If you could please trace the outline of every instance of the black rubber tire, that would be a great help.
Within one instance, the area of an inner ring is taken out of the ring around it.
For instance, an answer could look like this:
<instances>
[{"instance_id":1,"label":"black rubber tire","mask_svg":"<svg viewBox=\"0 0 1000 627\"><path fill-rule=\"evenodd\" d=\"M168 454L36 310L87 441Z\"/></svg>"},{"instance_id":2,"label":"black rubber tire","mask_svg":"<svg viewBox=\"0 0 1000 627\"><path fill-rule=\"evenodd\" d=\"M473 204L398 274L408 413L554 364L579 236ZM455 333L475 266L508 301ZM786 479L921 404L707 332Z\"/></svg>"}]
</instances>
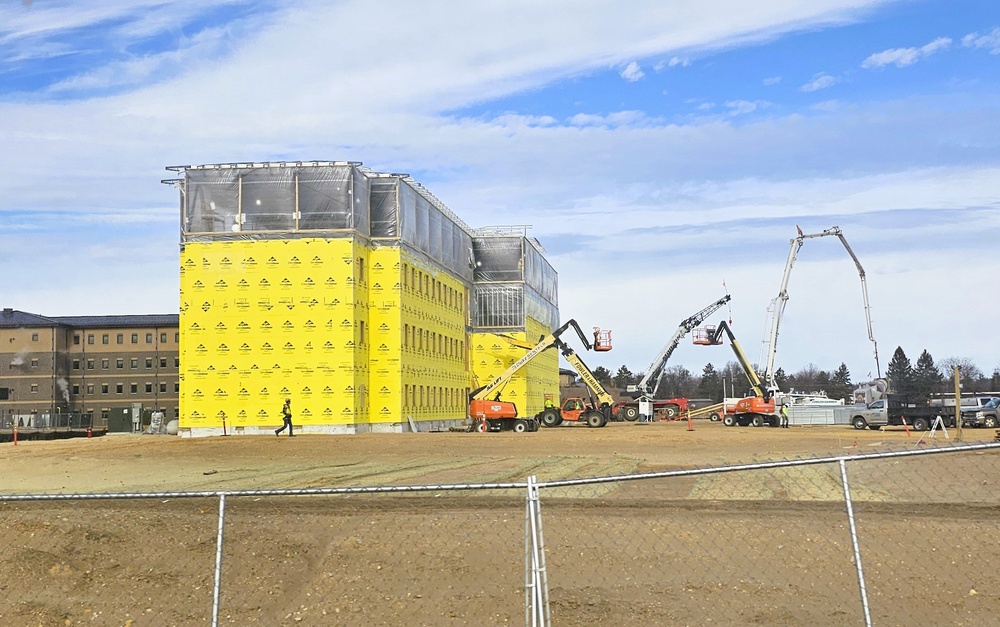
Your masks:
<instances>
[{"instance_id":1,"label":"black rubber tire","mask_svg":"<svg viewBox=\"0 0 1000 627\"><path fill-rule=\"evenodd\" d=\"M920 417L914 419L912 425L914 430L920 432L928 430L928 423L927 419Z\"/></svg>"},{"instance_id":2,"label":"black rubber tire","mask_svg":"<svg viewBox=\"0 0 1000 627\"><path fill-rule=\"evenodd\" d=\"M515 421L513 427L513 431L517 433L523 433L529 431L529 425L524 419L520 419Z\"/></svg>"},{"instance_id":3,"label":"black rubber tire","mask_svg":"<svg viewBox=\"0 0 1000 627\"><path fill-rule=\"evenodd\" d=\"M763 416L759 415L760 414L755 414L751 421L752 426L759 427L763 426L764 422Z\"/></svg>"},{"instance_id":4,"label":"black rubber tire","mask_svg":"<svg viewBox=\"0 0 1000 627\"><path fill-rule=\"evenodd\" d=\"M880 429L880 426L876 425L868 425L869 430L879 431L878 430Z\"/></svg>"},{"instance_id":5,"label":"black rubber tire","mask_svg":"<svg viewBox=\"0 0 1000 627\"><path fill-rule=\"evenodd\" d=\"M709 417L711 422L718 422L722 420L722 415L718 412L713 412Z\"/></svg>"},{"instance_id":6,"label":"black rubber tire","mask_svg":"<svg viewBox=\"0 0 1000 627\"><path fill-rule=\"evenodd\" d=\"M777 416L771 416L768 421L769 426L776 428L780 427L780 418Z\"/></svg>"},{"instance_id":7,"label":"black rubber tire","mask_svg":"<svg viewBox=\"0 0 1000 627\"><path fill-rule=\"evenodd\" d=\"M619 412L622 417L627 421L635 421L638 417L638 407L629 405L626 405L621 408Z\"/></svg>"},{"instance_id":8,"label":"black rubber tire","mask_svg":"<svg viewBox=\"0 0 1000 627\"><path fill-rule=\"evenodd\" d=\"M600 412L593 411L586 413L584 417L588 426L589 427L596 428L603 427L606 422L603 415Z\"/></svg>"},{"instance_id":9,"label":"black rubber tire","mask_svg":"<svg viewBox=\"0 0 1000 627\"><path fill-rule=\"evenodd\" d=\"M997 428L997 418L993 416L985 416L983 426L986 428Z\"/></svg>"},{"instance_id":10,"label":"black rubber tire","mask_svg":"<svg viewBox=\"0 0 1000 627\"><path fill-rule=\"evenodd\" d=\"M852 420L852 424L855 429L859 430L863 430L868 427L866 420L861 416L855 416Z\"/></svg>"},{"instance_id":11,"label":"black rubber tire","mask_svg":"<svg viewBox=\"0 0 1000 627\"><path fill-rule=\"evenodd\" d=\"M558 410L550 408L545 410L542 414L541 419L541 424L546 427L557 427L561 422L561 415Z\"/></svg>"},{"instance_id":12,"label":"black rubber tire","mask_svg":"<svg viewBox=\"0 0 1000 627\"><path fill-rule=\"evenodd\" d=\"M480 433L484 433L489 430L488 423L483 421L481 421L475 425L475 431Z\"/></svg>"},{"instance_id":13,"label":"black rubber tire","mask_svg":"<svg viewBox=\"0 0 1000 627\"><path fill-rule=\"evenodd\" d=\"M676 405L667 405L664 410L665 415L667 419L673 419L679 414L680 408Z\"/></svg>"},{"instance_id":14,"label":"black rubber tire","mask_svg":"<svg viewBox=\"0 0 1000 627\"><path fill-rule=\"evenodd\" d=\"M725 426L730 427L735 426L737 421L734 415L730 414L726 414L723 418L722 421Z\"/></svg>"}]
</instances>

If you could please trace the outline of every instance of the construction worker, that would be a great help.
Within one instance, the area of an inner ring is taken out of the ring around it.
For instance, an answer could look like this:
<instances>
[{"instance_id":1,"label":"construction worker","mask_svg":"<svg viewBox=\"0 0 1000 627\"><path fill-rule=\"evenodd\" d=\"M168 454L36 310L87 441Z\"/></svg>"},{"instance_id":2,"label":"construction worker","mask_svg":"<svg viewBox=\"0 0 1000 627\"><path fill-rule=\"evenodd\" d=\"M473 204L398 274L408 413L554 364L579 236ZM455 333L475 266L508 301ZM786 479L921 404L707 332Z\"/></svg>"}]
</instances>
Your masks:
<instances>
[{"instance_id":1,"label":"construction worker","mask_svg":"<svg viewBox=\"0 0 1000 627\"><path fill-rule=\"evenodd\" d=\"M289 433L288 436L293 437L292 413L290 408L291 404L291 398L286 398L281 410L282 414L283 424L280 428L275 430L275 435L277 436L287 428Z\"/></svg>"},{"instance_id":2,"label":"construction worker","mask_svg":"<svg viewBox=\"0 0 1000 627\"><path fill-rule=\"evenodd\" d=\"M788 405L782 405L780 411L780 418L781 422L780 426L783 428L788 428L789 424L788 411Z\"/></svg>"},{"instance_id":3,"label":"construction worker","mask_svg":"<svg viewBox=\"0 0 1000 627\"><path fill-rule=\"evenodd\" d=\"M545 409L554 408L554 403L552 398L547 396L545 399L544 403L544 407Z\"/></svg>"}]
</instances>

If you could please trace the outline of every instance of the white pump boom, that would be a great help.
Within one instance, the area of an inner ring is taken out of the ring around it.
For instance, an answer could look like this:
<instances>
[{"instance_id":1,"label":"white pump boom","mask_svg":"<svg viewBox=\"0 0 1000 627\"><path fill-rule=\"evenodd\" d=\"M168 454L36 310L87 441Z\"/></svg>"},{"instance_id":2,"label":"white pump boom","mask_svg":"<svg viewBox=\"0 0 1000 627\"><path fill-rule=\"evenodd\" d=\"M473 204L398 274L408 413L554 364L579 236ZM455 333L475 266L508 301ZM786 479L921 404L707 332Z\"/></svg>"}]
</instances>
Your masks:
<instances>
[{"instance_id":1,"label":"white pump boom","mask_svg":"<svg viewBox=\"0 0 1000 627\"><path fill-rule=\"evenodd\" d=\"M778 333L786 302L789 298L787 290L791 271L797 257L798 252L806 239L829 236L837 236L855 263L861 282L868 337L872 344L877 373L881 376L876 342L873 335L865 272L857 257L844 237L840 228L835 226L818 233L803 234L801 228L797 227L798 236L790 240L790 249L778 295L771 302L767 310L769 332L761 350L766 353L765 381L767 386L772 389L776 386L774 378L774 365Z\"/></svg>"}]
</instances>

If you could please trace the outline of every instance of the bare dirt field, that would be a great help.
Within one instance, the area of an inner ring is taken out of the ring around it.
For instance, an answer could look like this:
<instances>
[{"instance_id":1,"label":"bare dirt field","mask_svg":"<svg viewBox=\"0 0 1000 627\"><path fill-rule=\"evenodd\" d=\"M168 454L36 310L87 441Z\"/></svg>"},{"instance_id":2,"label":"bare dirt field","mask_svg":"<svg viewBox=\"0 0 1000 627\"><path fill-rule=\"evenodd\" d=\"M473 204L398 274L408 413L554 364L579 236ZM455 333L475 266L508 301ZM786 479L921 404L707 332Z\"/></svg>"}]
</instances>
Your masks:
<instances>
[{"instance_id":1,"label":"bare dirt field","mask_svg":"<svg viewBox=\"0 0 1000 627\"><path fill-rule=\"evenodd\" d=\"M542 503L553 625L865 624L838 466L834 463L751 472L659 478L543 490ZM218 491L383 486L522 483L530 476L549 481L954 445L955 433L921 443L917 433L856 431L848 427L734 428L697 420L690 431L686 422L614 423L597 430L575 425L525 434L432 433L336 436L176 438L171 436L113 435L90 439L22 442L0 446L0 490L4 495ZM524 623L524 489L502 489L310 496L229 495L226 500L219 617L222 624L294 625L468 625ZM0 554L0 625L203 625L211 622L220 497L211 494L187 498L161 494L155 498L0 502L5 549ZM873 624L999 625L1000 455L992 450L948 455L852 462L849 470ZM993 442L995 431L965 429L963 442Z\"/></svg>"}]
</instances>

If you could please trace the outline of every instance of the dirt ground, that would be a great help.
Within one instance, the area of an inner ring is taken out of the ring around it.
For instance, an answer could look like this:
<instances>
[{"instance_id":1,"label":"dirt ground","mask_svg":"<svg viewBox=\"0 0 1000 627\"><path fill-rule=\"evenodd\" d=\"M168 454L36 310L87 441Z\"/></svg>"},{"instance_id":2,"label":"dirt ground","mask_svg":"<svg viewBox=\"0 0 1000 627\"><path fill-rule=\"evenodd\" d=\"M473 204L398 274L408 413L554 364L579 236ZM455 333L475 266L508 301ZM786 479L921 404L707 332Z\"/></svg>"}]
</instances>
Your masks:
<instances>
[{"instance_id":1,"label":"dirt ground","mask_svg":"<svg viewBox=\"0 0 1000 627\"><path fill-rule=\"evenodd\" d=\"M552 620L555 625L865 624L838 464L544 489L542 501ZM0 494L156 493L343 487L523 483L529 475L547 481L945 446L957 441L903 431L855 431L849 427L737 428L700 422L614 423L600 430L574 425L525 434L446 433L181 439L173 436L113 435L89 439L23 442L0 446ZM524 490L503 489L297 497L227 496L219 612L221 624L298 625L524 624ZM213 495L185 498L162 494L154 498L0 502L0 524L7 548L0 554L0 625L210 625L220 499ZM1000 572L1000 457L995 450L853 463L849 469L873 624L1000 625ZM996 431L965 429L962 442L994 442Z\"/></svg>"}]
</instances>

